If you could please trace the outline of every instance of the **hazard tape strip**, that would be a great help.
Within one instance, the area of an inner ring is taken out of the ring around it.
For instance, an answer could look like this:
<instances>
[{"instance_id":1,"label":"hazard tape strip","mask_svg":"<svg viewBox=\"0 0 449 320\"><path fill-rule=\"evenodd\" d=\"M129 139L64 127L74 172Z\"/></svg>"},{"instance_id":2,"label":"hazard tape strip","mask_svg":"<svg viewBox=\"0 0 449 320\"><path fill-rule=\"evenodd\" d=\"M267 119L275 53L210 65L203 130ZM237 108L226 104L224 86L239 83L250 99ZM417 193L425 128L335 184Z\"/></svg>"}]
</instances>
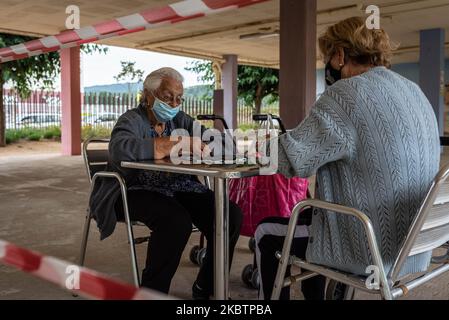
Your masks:
<instances>
[{"instance_id":1,"label":"hazard tape strip","mask_svg":"<svg viewBox=\"0 0 449 320\"><path fill-rule=\"evenodd\" d=\"M149 9L139 13L126 16L74 30L65 31L53 36L49 36L8 47L0 48L0 63L21 59L44 53L60 50L60 49L73 47L103 39L124 35L179 22L222 12L260 3L269 0L185 0L162 7Z\"/></svg>"},{"instance_id":2,"label":"hazard tape strip","mask_svg":"<svg viewBox=\"0 0 449 320\"><path fill-rule=\"evenodd\" d=\"M10 266L15 267L25 272L55 284L78 295L91 299L108 300L167 300L175 298L151 290L135 287L84 267L80 267L62 260L49 256L42 255L38 253L15 245L2 240L0 240L0 262Z\"/></svg>"}]
</instances>

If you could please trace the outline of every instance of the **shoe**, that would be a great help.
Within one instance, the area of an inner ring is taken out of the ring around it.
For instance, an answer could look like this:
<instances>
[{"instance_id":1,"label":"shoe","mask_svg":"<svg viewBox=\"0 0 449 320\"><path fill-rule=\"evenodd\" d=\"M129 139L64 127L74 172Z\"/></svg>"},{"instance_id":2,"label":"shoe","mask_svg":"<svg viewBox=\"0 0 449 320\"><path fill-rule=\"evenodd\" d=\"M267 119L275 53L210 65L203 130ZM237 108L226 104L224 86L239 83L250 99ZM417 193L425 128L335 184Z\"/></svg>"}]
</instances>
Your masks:
<instances>
[{"instance_id":1,"label":"shoe","mask_svg":"<svg viewBox=\"0 0 449 320\"><path fill-rule=\"evenodd\" d=\"M210 293L203 289L198 285L196 281L195 281L192 287L192 299L195 300L210 300Z\"/></svg>"}]
</instances>

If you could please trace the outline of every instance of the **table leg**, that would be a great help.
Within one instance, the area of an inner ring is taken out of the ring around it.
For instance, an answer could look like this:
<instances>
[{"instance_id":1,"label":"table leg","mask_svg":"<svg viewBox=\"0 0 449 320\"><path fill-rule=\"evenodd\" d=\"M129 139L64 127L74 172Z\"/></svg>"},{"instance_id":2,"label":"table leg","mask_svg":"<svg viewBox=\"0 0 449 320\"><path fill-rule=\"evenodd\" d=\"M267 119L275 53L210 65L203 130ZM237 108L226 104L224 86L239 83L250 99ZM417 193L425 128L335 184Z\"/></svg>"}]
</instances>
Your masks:
<instances>
[{"instance_id":1,"label":"table leg","mask_svg":"<svg viewBox=\"0 0 449 320\"><path fill-rule=\"evenodd\" d=\"M229 296L228 294L229 274L229 227L228 223L229 213L229 204L228 183L228 179L215 178L214 181L215 203L215 215L214 238L214 295L216 300L227 300Z\"/></svg>"}]
</instances>

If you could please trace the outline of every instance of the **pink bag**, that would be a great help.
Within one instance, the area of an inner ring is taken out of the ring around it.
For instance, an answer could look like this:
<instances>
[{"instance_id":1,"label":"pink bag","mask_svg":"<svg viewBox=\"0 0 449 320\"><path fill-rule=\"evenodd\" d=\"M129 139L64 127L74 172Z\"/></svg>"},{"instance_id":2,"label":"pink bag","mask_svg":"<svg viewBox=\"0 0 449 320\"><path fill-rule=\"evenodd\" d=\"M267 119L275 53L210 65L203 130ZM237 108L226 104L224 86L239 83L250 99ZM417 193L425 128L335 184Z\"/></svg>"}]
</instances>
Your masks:
<instances>
[{"instance_id":1,"label":"pink bag","mask_svg":"<svg viewBox=\"0 0 449 320\"><path fill-rule=\"evenodd\" d=\"M270 216L285 217L289 217L294 205L298 202L308 197L308 180L296 177L289 179L280 174L269 176L261 176L238 179L232 179L229 186L230 200L236 203L242 210L244 216L240 234L246 236L252 237L259 222L263 219Z\"/></svg>"}]
</instances>

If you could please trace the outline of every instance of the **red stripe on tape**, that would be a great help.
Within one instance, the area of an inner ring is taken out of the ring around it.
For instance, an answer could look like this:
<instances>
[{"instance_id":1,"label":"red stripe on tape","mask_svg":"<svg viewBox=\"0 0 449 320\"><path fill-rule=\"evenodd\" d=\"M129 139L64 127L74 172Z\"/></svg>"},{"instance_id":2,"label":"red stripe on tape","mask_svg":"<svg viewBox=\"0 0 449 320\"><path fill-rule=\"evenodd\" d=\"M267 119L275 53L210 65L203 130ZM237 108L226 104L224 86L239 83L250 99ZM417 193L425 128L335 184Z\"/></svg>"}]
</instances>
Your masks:
<instances>
[{"instance_id":1,"label":"red stripe on tape","mask_svg":"<svg viewBox=\"0 0 449 320\"><path fill-rule=\"evenodd\" d=\"M220 9L226 7L235 5L239 5L241 3L249 1L247 0L203 0L204 4L208 6L211 9Z\"/></svg>"},{"instance_id":2,"label":"red stripe on tape","mask_svg":"<svg viewBox=\"0 0 449 320\"><path fill-rule=\"evenodd\" d=\"M45 47L44 46L42 42L39 39L35 40L34 40L27 42L24 43L25 47L30 51L40 50Z\"/></svg>"},{"instance_id":3,"label":"red stripe on tape","mask_svg":"<svg viewBox=\"0 0 449 320\"><path fill-rule=\"evenodd\" d=\"M57 50L62 49L58 46L53 46L55 47L43 48L40 50L44 53L46 53L54 51L59 51Z\"/></svg>"},{"instance_id":4,"label":"red stripe on tape","mask_svg":"<svg viewBox=\"0 0 449 320\"><path fill-rule=\"evenodd\" d=\"M146 10L140 13L140 14L147 22L152 23L156 23L174 19L179 18L181 18L171 7L167 6L166 7Z\"/></svg>"},{"instance_id":5,"label":"red stripe on tape","mask_svg":"<svg viewBox=\"0 0 449 320\"><path fill-rule=\"evenodd\" d=\"M145 27L140 27L138 28L137 28L129 30L122 31L117 34L120 35L125 35L131 33L139 32L140 31L144 31L145 29Z\"/></svg>"},{"instance_id":6,"label":"red stripe on tape","mask_svg":"<svg viewBox=\"0 0 449 320\"><path fill-rule=\"evenodd\" d=\"M12 49L10 48L12 47L9 47L5 48L1 48L0 50L0 54L2 57L6 57L9 56L14 55L14 53Z\"/></svg>"},{"instance_id":7,"label":"red stripe on tape","mask_svg":"<svg viewBox=\"0 0 449 320\"><path fill-rule=\"evenodd\" d=\"M107 34L121 31L126 29L117 21L115 20L111 20L113 21L109 21L97 24L93 26L98 33L104 35L102 34Z\"/></svg>"},{"instance_id":8,"label":"red stripe on tape","mask_svg":"<svg viewBox=\"0 0 449 320\"><path fill-rule=\"evenodd\" d=\"M80 290L90 295L99 299L106 300L128 300L132 299L138 290L137 288L128 285L115 282L109 280L98 275L95 275L88 273L82 271L80 275Z\"/></svg>"},{"instance_id":9,"label":"red stripe on tape","mask_svg":"<svg viewBox=\"0 0 449 320\"><path fill-rule=\"evenodd\" d=\"M21 54L15 54L11 56L14 59L12 60L17 60L25 58L28 58L29 57L29 53L25 53Z\"/></svg>"},{"instance_id":10,"label":"red stripe on tape","mask_svg":"<svg viewBox=\"0 0 449 320\"><path fill-rule=\"evenodd\" d=\"M198 14L192 15L190 16L177 18L172 20L171 23L176 23L192 19L205 16L205 14L204 13L200 13Z\"/></svg>"},{"instance_id":11,"label":"red stripe on tape","mask_svg":"<svg viewBox=\"0 0 449 320\"><path fill-rule=\"evenodd\" d=\"M99 37L92 37L92 38L80 40L81 41L77 41L77 44L80 45L87 43L93 42L99 39L97 38Z\"/></svg>"},{"instance_id":12,"label":"red stripe on tape","mask_svg":"<svg viewBox=\"0 0 449 320\"><path fill-rule=\"evenodd\" d=\"M67 30L69 31L65 31L57 35L54 36L63 44L77 41L81 39L77 33L73 30Z\"/></svg>"},{"instance_id":13,"label":"red stripe on tape","mask_svg":"<svg viewBox=\"0 0 449 320\"><path fill-rule=\"evenodd\" d=\"M41 256L30 251L8 244L6 247L6 253L3 259L5 263L12 265L19 268L24 271L28 272L32 272L38 269L41 263Z\"/></svg>"}]
</instances>

